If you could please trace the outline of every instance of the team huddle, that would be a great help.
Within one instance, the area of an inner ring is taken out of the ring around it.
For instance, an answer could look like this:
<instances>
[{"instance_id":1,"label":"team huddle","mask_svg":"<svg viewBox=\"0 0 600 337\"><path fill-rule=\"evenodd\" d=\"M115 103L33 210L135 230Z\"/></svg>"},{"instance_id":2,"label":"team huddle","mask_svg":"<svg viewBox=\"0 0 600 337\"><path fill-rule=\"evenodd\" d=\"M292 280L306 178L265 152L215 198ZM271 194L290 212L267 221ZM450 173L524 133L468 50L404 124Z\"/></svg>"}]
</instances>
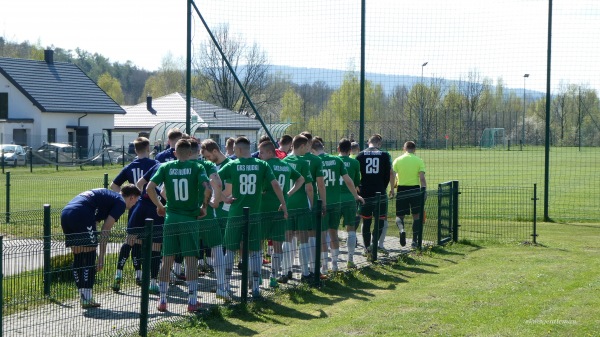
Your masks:
<instances>
[{"instance_id":1,"label":"team huddle","mask_svg":"<svg viewBox=\"0 0 600 337\"><path fill-rule=\"evenodd\" d=\"M233 295L231 287L235 258L242 247L242 228L240 220L248 207L250 223L248 234L249 282L253 298L260 298L261 273L265 243L272 245L269 287L275 288L296 278L302 282L310 282L316 278L327 279L329 273L338 271L340 246L338 231L342 223L347 231L347 268L355 268L354 258L357 241L356 231L362 219L362 235L366 254L377 248L384 249L383 244L387 229L387 197L377 206L373 201L378 192L385 196L389 185L391 197L426 187L424 162L414 155L414 142L407 142L404 147L405 153L393 161L389 153L380 149L382 138L378 134L369 138L367 149L358 153L358 145L345 138L338 142L338 155L325 153L324 140L305 132L293 137L284 134L276 145L266 136L259 138L257 152L251 152L251 143L245 136L228 141L226 154L212 138L201 142L173 128L168 134L169 148L150 159L150 141L142 136L134 141L137 158L123 169L112 182L110 190L100 189L83 192L65 207L61 219L67 247L71 247L74 255L74 275L83 308L100 307L91 295L96 271L103 267L109 231L125 210L129 209L126 239L120 249L113 286L113 291L119 291L126 261L131 254L137 284L141 285L141 247L146 219L154 219L152 250L150 293L159 295L157 309L162 312L167 311L169 283L185 282L188 290L187 312L199 311L201 305L197 300L199 272L210 269L216 275L216 286L213 290L218 298L230 301ZM400 231L400 243L405 246L404 215L413 214L413 247L419 239L416 234L420 225L421 199L413 197L396 198L396 223ZM378 242L372 242L371 225L375 214L379 214ZM315 211L317 200L321 200L322 224L316 222ZM300 274L294 275L293 268L297 252ZM96 230L96 222L103 222L99 237ZM320 259L320 270L315 271L315 259ZM321 231L321 242L316 242L316 231ZM321 256L315 256L317 243L321 248ZM100 246L96 264L96 246Z\"/></svg>"}]
</instances>

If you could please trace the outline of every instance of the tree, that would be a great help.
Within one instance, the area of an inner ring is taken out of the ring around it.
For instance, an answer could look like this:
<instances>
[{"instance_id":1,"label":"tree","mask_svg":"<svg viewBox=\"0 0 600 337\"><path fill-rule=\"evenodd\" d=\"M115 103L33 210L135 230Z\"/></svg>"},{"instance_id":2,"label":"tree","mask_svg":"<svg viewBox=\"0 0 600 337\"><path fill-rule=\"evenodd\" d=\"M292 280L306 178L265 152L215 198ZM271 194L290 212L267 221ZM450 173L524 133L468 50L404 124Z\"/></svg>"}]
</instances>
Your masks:
<instances>
[{"instance_id":1,"label":"tree","mask_svg":"<svg viewBox=\"0 0 600 337\"><path fill-rule=\"evenodd\" d=\"M112 98L117 104L122 105L124 100L124 96L122 90L120 82L116 79L112 77L109 73L103 73L98 79L98 86Z\"/></svg>"},{"instance_id":2,"label":"tree","mask_svg":"<svg viewBox=\"0 0 600 337\"><path fill-rule=\"evenodd\" d=\"M240 36L231 36L228 25L221 25L215 29L213 33L220 47L243 86L245 90L257 107L279 101L276 97L269 95L263 95L268 81L269 68L266 53L260 49L256 43L248 47ZM200 50L195 67L197 68L200 74L200 79L206 82L209 97L208 101L215 104L231 110L238 111L249 110L251 106L236 82L233 73L229 70L216 45L211 41L200 43Z\"/></svg>"},{"instance_id":3,"label":"tree","mask_svg":"<svg viewBox=\"0 0 600 337\"><path fill-rule=\"evenodd\" d=\"M281 100L281 119L283 122L292 123L292 124L288 129L288 133L293 134L298 134L305 129L304 120L302 112L302 108L304 104L303 100L297 92L294 89L290 87L285 92Z\"/></svg>"},{"instance_id":4,"label":"tree","mask_svg":"<svg viewBox=\"0 0 600 337\"><path fill-rule=\"evenodd\" d=\"M479 138L483 129L477 123L487 102L482 100L485 91L489 90L490 83L490 79L481 79L480 74L475 71L470 71L467 76L468 79L459 81L459 89L465 101L464 107L465 109L463 119L466 129L469 130L469 138L472 140L471 145L475 145L478 144Z\"/></svg>"},{"instance_id":5,"label":"tree","mask_svg":"<svg viewBox=\"0 0 600 337\"><path fill-rule=\"evenodd\" d=\"M155 97L164 96L176 92L180 92L185 93L186 87L184 72L182 69L184 68L184 62L180 59L176 61L170 53L163 58L161 67L158 72L147 79L142 93L138 101L145 101L146 96L149 95Z\"/></svg>"}]
</instances>

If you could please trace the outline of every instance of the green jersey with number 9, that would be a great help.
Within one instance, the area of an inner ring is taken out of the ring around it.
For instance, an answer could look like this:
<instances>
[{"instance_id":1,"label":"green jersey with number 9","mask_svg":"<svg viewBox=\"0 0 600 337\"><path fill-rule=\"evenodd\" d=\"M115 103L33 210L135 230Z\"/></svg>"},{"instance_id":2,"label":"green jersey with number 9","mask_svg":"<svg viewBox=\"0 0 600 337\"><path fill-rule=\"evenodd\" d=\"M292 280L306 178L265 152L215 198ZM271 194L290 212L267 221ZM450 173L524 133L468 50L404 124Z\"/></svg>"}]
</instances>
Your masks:
<instances>
[{"instance_id":1,"label":"green jersey with number 9","mask_svg":"<svg viewBox=\"0 0 600 337\"><path fill-rule=\"evenodd\" d=\"M300 173L291 167L290 165L276 157L274 157L266 161L271 168L276 179L283 193L284 198L287 202L287 193L292 187L295 181L301 177ZM267 212L276 211L280 204L278 199L270 184L266 184L261 207L263 212Z\"/></svg>"},{"instance_id":2,"label":"green jersey with number 9","mask_svg":"<svg viewBox=\"0 0 600 337\"><path fill-rule=\"evenodd\" d=\"M204 188L203 183L209 182L205 169L200 163L194 160L184 161L175 160L163 163L150 180L158 185L164 183L167 199L166 208L169 213L181 214L186 216L195 217L199 215L200 206L202 205L204 194Z\"/></svg>"},{"instance_id":3,"label":"green jersey with number 9","mask_svg":"<svg viewBox=\"0 0 600 337\"><path fill-rule=\"evenodd\" d=\"M239 158L229 162L218 171L220 178L228 184L232 184L232 197L236 199L231 205L229 212L229 217L243 215L243 207L250 207L250 214L259 213L262 198L262 194L266 184L270 184L275 178L271 169L266 162L255 158Z\"/></svg>"}]
</instances>

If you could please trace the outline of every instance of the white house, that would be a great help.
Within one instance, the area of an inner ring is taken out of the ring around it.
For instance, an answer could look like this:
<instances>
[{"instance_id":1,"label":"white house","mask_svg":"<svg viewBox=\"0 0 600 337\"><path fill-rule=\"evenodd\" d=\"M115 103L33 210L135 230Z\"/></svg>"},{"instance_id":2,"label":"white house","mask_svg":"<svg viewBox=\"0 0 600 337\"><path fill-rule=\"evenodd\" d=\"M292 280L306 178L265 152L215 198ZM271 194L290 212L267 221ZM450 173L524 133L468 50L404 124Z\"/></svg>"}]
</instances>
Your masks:
<instances>
[{"instance_id":1,"label":"white house","mask_svg":"<svg viewBox=\"0 0 600 337\"><path fill-rule=\"evenodd\" d=\"M170 128L177 127L182 131L186 132L186 98L184 94L177 92L154 99L148 98L147 102L125 108L126 115L115 115L113 138L114 145L123 145L134 140L140 134L147 134L151 142L165 143L167 133ZM192 98L191 103L190 133L201 139L211 138L224 147L224 143L228 137L247 136L252 143L256 142L261 125L259 121L249 114L240 114L224 108L219 107L197 99Z\"/></svg>"},{"instance_id":2,"label":"white house","mask_svg":"<svg viewBox=\"0 0 600 337\"><path fill-rule=\"evenodd\" d=\"M80 156L84 158L98 151L104 143L109 142L114 124L114 115L125 114L125 111L100 88L80 69L74 64L62 62L53 62L53 50L45 50L45 61L8 58L0 58L0 138L0 142L20 144L37 148L45 142L67 142L78 147Z\"/></svg>"}]
</instances>

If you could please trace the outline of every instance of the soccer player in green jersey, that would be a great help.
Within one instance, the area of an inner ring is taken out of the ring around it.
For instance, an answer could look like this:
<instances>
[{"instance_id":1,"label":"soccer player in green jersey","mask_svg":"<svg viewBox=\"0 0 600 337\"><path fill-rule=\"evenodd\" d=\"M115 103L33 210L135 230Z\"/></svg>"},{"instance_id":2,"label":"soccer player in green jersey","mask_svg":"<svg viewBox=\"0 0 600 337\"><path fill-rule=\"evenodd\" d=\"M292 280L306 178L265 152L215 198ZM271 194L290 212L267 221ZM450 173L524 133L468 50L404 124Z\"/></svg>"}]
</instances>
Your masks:
<instances>
[{"instance_id":1,"label":"soccer player in green jersey","mask_svg":"<svg viewBox=\"0 0 600 337\"><path fill-rule=\"evenodd\" d=\"M292 278L293 257L296 250L296 246L293 242L296 235L299 242L299 257L301 269L301 280L307 281L312 279L309 268L310 264L310 247L308 241L308 231L312 228L310 207L313 203L313 180L310 170L309 164L303 157L308 150L308 139L302 135L298 135L293 138L292 153L284 158L284 161L301 174L305 178L304 186L288 198L288 205L291 215L286 232L285 239L282 245L284 277L278 282L285 283Z\"/></svg>"},{"instance_id":2,"label":"soccer player in green jersey","mask_svg":"<svg viewBox=\"0 0 600 337\"><path fill-rule=\"evenodd\" d=\"M241 233L239 226L239 219L243 214L243 209L249 206L251 219L249 231L249 240L250 270L252 277L252 296L256 298L260 297L259 287L260 283L260 269L262 265L260 250L260 225L256 220L261 208L262 192L268 183L270 184L280 203L279 209L283 210L283 216L287 219L287 207L282 191L271 169L267 163L259 159L251 157L250 142L246 137L238 137L234 144L234 153L237 158L224 166L219 170L219 175L225 183L225 189L223 193L226 197L226 201L231 203L228 221L225 231L224 243L227 250L226 255L226 269L233 269L233 260L234 252L240 249Z\"/></svg>"},{"instance_id":3,"label":"soccer player in green jersey","mask_svg":"<svg viewBox=\"0 0 600 337\"><path fill-rule=\"evenodd\" d=\"M313 176L313 197L315 204L319 197L322 201L322 213L325 214L327 202L326 193L322 168L322 163L320 158L312 153L310 151L312 144L313 137L311 133L305 131L300 134L309 140L307 153L302 157L309 162L311 175ZM309 235L310 255L310 269L314 274L314 269L316 241L315 233L316 221L316 217L312 216L312 227L308 234ZM314 203L311 203L311 209L314 209ZM324 274L321 274L322 278L326 278ZM324 237L322 241L327 240Z\"/></svg>"},{"instance_id":4,"label":"soccer player in green jersey","mask_svg":"<svg viewBox=\"0 0 600 337\"><path fill-rule=\"evenodd\" d=\"M352 192L345 186L341 186L342 191L340 197L342 208L341 214L343 219L343 223L347 231L347 241L348 257L347 268L355 268L354 259L354 255L357 242L356 229L360 220L360 216L357 215L357 205ZM350 157L351 149L351 144L350 140L344 138L339 141L338 148L339 155L345 166L347 171L356 188L360 182L360 165L358 161ZM340 184L342 181L340 178Z\"/></svg>"},{"instance_id":5,"label":"soccer player in green jersey","mask_svg":"<svg viewBox=\"0 0 600 337\"><path fill-rule=\"evenodd\" d=\"M157 207L157 213L166 217L163 232L163 263L159 275L159 287L160 295L157 309L162 312L167 310L167 294L170 271L176 254L182 254L186 264L186 281L188 288L188 312L194 312L201 308L197 300L197 273L199 242L199 227L196 222L198 218L206 215L206 208L210 197L209 180L203 167L196 160L189 160L192 154L190 141L186 139L181 139L176 143L175 152L178 159L161 165L148 184L147 191L150 198ZM167 203L164 207L159 200L156 191L156 187L163 183L167 198Z\"/></svg>"},{"instance_id":6,"label":"soccer player in green jersey","mask_svg":"<svg viewBox=\"0 0 600 337\"><path fill-rule=\"evenodd\" d=\"M282 218L278 211L278 202L277 197L270 185L267 185L263 197L261 207L261 211L263 216L262 223L263 239L270 239L273 243L273 252L271 262L271 273L269 286L274 288L278 286L278 282L285 282L284 275L280 274L280 270L282 257L282 244L284 240L287 227L287 220ZM294 195L299 189L303 187L305 180L301 174L276 156L276 150L274 144L270 141L266 141L259 144L259 158L267 162L271 168L276 179L283 192L286 203L289 197Z\"/></svg>"},{"instance_id":7,"label":"soccer player in green jersey","mask_svg":"<svg viewBox=\"0 0 600 337\"><path fill-rule=\"evenodd\" d=\"M340 207L342 187L346 189L352 194L354 200L364 203L364 200L357 194L355 185L348 174L343 161L339 157L325 153L323 144L317 140L313 140L312 147L312 152L322 160L325 186L327 195L327 212L322 220L326 230L322 234L322 238L329 234L331 246L332 260L332 269L334 272L338 271L338 262L339 248L338 229L340 221L341 212ZM322 266L321 270L323 274L327 274L328 268L328 257L327 246L323 240L322 245L321 260Z\"/></svg>"},{"instance_id":8,"label":"soccer player in green jersey","mask_svg":"<svg viewBox=\"0 0 600 337\"><path fill-rule=\"evenodd\" d=\"M218 144L214 140L210 139L205 139L201 144L201 153L204 158L209 161L215 164L217 171L222 167L231 161L231 159L227 157L222 153ZM224 234L226 222L228 215L230 204L220 201L219 206L214 209L215 217L219 219L219 223ZM223 181L223 188L225 187Z\"/></svg>"},{"instance_id":9,"label":"soccer player in green jersey","mask_svg":"<svg viewBox=\"0 0 600 337\"><path fill-rule=\"evenodd\" d=\"M200 146L195 138L190 139L192 151L192 159L196 160L204 167L211 182L211 199L207 208L207 215L203 219L199 221L200 227L200 252L199 267L204 272L208 271L210 266L214 266L214 268L217 283L216 292L216 297L230 302L231 298L226 288L225 275L225 268L222 232L214 210L219 206L219 200L215 200L216 198L220 199L222 184L215 164L210 161L198 159ZM211 263L204 261L205 256Z\"/></svg>"}]
</instances>

